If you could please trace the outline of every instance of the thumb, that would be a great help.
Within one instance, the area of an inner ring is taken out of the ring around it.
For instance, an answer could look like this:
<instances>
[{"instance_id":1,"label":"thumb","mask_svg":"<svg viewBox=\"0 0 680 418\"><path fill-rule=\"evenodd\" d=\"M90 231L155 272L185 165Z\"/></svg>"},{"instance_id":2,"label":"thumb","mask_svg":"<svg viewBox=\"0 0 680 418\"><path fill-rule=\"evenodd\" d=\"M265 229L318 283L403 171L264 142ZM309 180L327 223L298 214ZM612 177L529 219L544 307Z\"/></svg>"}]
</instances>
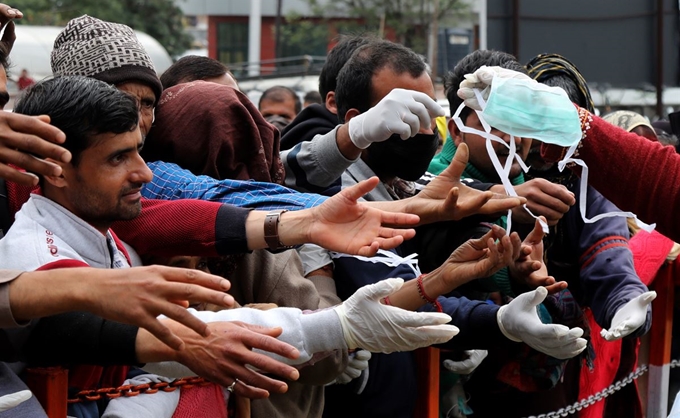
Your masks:
<instances>
[{"instance_id":1,"label":"thumb","mask_svg":"<svg viewBox=\"0 0 680 418\"><path fill-rule=\"evenodd\" d=\"M0 412L13 408L31 398L32 394L31 390L23 390L18 392L6 395L0 397Z\"/></svg>"},{"instance_id":2,"label":"thumb","mask_svg":"<svg viewBox=\"0 0 680 418\"><path fill-rule=\"evenodd\" d=\"M361 294L368 299L374 300L378 300L393 293L401 288L404 282L404 280L400 278L389 278L391 279L386 279L374 284L364 286L357 291L357 295Z\"/></svg>"},{"instance_id":3,"label":"thumb","mask_svg":"<svg viewBox=\"0 0 680 418\"><path fill-rule=\"evenodd\" d=\"M364 180L350 187L344 189L340 192L345 198L355 202L360 198L375 188L379 182L379 178L374 176L366 180Z\"/></svg>"},{"instance_id":4,"label":"thumb","mask_svg":"<svg viewBox=\"0 0 680 418\"><path fill-rule=\"evenodd\" d=\"M639 299L642 306L646 306L650 304L657 297L657 293L654 291L648 291L650 292L646 292L639 296Z\"/></svg>"},{"instance_id":5,"label":"thumb","mask_svg":"<svg viewBox=\"0 0 680 418\"><path fill-rule=\"evenodd\" d=\"M520 297L526 296L525 304L529 307L535 307L544 301L548 293L546 287L537 287L534 291L525 293L519 296Z\"/></svg>"},{"instance_id":6,"label":"thumb","mask_svg":"<svg viewBox=\"0 0 680 418\"><path fill-rule=\"evenodd\" d=\"M545 224L546 220L543 216L540 216L536 219L533 230L527 235L524 242L530 245L539 243L543 239L544 235L543 228L541 223L541 219Z\"/></svg>"},{"instance_id":7,"label":"thumb","mask_svg":"<svg viewBox=\"0 0 680 418\"><path fill-rule=\"evenodd\" d=\"M492 81L496 73L495 68L498 67L493 67L481 66L475 73L479 81L489 85Z\"/></svg>"},{"instance_id":8,"label":"thumb","mask_svg":"<svg viewBox=\"0 0 680 418\"><path fill-rule=\"evenodd\" d=\"M459 180L464 170L468 163L469 159L469 149L466 143L461 142L458 147L454 156L451 162L445 171L448 177L450 177L456 180Z\"/></svg>"}]
</instances>

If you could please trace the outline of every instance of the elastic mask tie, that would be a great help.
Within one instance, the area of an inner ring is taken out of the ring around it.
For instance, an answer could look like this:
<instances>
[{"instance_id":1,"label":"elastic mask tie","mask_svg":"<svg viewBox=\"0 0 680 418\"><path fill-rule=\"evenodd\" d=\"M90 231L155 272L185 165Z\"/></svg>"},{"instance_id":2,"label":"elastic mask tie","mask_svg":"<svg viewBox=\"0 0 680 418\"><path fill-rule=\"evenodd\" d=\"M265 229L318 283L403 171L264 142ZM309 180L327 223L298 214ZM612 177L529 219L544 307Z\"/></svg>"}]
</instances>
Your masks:
<instances>
[{"instance_id":1,"label":"elastic mask tie","mask_svg":"<svg viewBox=\"0 0 680 418\"><path fill-rule=\"evenodd\" d=\"M331 258L336 259L345 257L349 257L357 259L361 261L375 263L381 263L391 267L397 267L400 265L407 265L412 269L416 276L420 276L422 274L419 268L417 258L418 254L416 252L405 257L402 257L393 252L379 249L377 254L372 257L367 257L335 252L330 252Z\"/></svg>"},{"instance_id":2,"label":"elastic mask tie","mask_svg":"<svg viewBox=\"0 0 680 418\"><path fill-rule=\"evenodd\" d=\"M514 197L518 197L516 192L509 177L513 161L517 160L524 172L527 172L529 168L519 156L516 152L516 145L513 135L509 143L495 135L491 134L491 128L484 118L482 112L485 107L486 103L478 89L473 89L482 111L478 111L473 109L476 113L485 131L481 131L464 125L460 115L466 104L461 103L452 117L456 125L461 132L478 135L486 139L486 149L495 170L507 195ZM493 141L498 143L508 148L508 158L506 159L505 166L501 165L500 161L491 143ZM525 204L523 207L529 215L538 220L545 235L549 232L547 223L542 220L531 212ZM512 226L512 210L508 210L506 232L510 234Z\"/></svg>"}]
</instances>

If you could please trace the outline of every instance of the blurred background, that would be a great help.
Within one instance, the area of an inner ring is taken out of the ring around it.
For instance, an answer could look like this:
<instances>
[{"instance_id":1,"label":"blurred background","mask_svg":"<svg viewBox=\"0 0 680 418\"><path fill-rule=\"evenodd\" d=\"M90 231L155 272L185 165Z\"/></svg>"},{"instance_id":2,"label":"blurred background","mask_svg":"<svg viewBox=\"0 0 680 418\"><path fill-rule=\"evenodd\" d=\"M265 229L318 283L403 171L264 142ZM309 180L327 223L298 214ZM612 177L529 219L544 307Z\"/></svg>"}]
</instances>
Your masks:
<instances>
[{"instance_id":1,"label":"blurred background","mask_svg":"<svg viewBox=\"0 0 680 418\"><path fill-rule=\"evenodd\" d=\"M16 82L23 68L35 79L50 76L49 53L57 33L71 18L86 14L133 27L153 60L160 75L176 58L188 55L203 55L218 59L230 67L240 86L255 102L269 86L283 85L293 88L301 97L317 88L318 75L328 50L334 46L338 35L368 32L406 45L424 56L429 64L441 98L440 78L461 58L475 49L496 49L512 53L523 63L539 53L559 53L569 58L583 73L591 88L598 111L604 113L619 109L631 109L654 120L680 109L678 30L680 15L677 0L576 0L566 1L512 0L158 0L21 0L10 4L25 13L17 32L17 41L11 57L13 63L10 78ZM18 87L10 85L10 91L16 93Z\"/></svg>"}]
</instances>

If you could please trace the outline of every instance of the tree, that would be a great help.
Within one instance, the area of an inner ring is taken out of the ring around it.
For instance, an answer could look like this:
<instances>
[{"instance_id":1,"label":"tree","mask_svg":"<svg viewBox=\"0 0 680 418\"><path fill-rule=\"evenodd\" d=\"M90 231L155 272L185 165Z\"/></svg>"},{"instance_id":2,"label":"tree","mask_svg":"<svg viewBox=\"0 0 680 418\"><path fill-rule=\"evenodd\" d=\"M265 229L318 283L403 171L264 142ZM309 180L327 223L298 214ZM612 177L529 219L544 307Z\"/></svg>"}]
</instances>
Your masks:
<instances>
[{"instance_id":1,"label":"tree","mask_svg":"<svg viewBox=\"0 0 680 418\"><path fill-rule=\"evenodd\" d=\"M365 21L365 26L377 32L383 21L385 26L393 30L399 43L411 48L418 53L425 54L427 50L427 42L431 24L435 21L439 22L454 16L464 16L469 14L470 6L461 0L335 0L330 2L315 0L307 0L315 14L326 16L336 15L354 17ZM436 1L438 7L434 7Z\"/></svg>"},{"instance_id":2,"label":"tree","mask_svg":"<svg viewBox=\"0 0 680 418\"><path fill-rule=\"evenodd\" d=\"M136 30L144 32L158 40L165 48L171 56L177 56L192 46L192 37L184 31L183 12L174 4L173 0L24 0L18 0L12 5L22 11L25 17L17 22L21 24L63 26L71 19L86 14L108 21L125 24Z\"/></svg>"}]
</instances>

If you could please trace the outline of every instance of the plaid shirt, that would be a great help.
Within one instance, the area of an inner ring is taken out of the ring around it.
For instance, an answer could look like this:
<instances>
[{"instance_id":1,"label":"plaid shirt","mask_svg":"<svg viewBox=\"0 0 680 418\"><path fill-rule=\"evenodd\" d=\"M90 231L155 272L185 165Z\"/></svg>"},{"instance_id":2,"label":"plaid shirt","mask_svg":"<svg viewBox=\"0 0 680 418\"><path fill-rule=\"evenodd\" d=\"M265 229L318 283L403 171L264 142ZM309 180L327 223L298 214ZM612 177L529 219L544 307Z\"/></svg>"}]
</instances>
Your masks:
<instances>
[{"instance_id":1,"label":"plaid shirt","mask_svg":"<svg viewBox=\"0 0 680 418\"><path fill-rule=\"evenodd\" d=\"M327 197L315 194L301 193L277 184L264 182L229 180L216 180L207 176L197 176L175 164L158 161L148 164L154 176L152 181L144 186L141 194L148 199L174 200L181 199L196 199L213 201L230 204L241 207L263 210L279 209L298 210L317 206L325 201Z\"/></svg>"}]
</instances>

